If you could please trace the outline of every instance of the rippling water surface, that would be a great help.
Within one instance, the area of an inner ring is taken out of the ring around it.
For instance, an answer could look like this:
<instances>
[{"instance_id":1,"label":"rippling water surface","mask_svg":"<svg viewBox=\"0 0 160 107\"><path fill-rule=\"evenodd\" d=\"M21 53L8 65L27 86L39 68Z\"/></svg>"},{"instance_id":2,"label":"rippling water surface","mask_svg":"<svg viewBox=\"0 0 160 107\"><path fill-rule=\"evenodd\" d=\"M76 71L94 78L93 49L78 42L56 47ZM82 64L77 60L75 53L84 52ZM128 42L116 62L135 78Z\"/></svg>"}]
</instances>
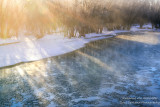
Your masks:
<instances>
[{"instance_id":1,"label":"rippling water surface","mask_svg":"<svg viewBox=\"0 0 160 107\"><path fill-rule=\"evenodd\" d=\"M73 106L77 107L90 106L117 106L127 105L126 103L130 101L135 102L135 101L142 102L142 101L147 102L160 102L160 37L160 33L152 32L146 32L142 33L122 35L112 38L93 42L88 44L83 48L71 53L57 57L53 57L35 62L23 63L13 66L0 69L0 106L47 106L51 107L56 106ZM136 100L132 98L144 98L146 97L150 97L150 99L140 99ZM158 106L158 103L153 105ZM141 103L140 105L146 105Z\"/></svg>"}]
</instances>

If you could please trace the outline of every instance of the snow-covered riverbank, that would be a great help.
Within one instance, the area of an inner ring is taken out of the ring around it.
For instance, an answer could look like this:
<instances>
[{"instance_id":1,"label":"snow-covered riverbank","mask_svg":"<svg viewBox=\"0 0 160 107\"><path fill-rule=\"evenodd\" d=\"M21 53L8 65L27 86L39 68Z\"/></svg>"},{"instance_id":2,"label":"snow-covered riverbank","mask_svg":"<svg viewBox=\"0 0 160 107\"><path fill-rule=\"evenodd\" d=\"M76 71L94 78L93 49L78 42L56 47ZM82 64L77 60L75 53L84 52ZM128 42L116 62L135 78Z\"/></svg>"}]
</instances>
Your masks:
<instances>
[{"instance_id":1,"label":"snow-covered riverbank","mask_svg":"<svg viewBox=\"0 0 160 107\"><path fill-rule=\"evenodd\" d=\"M21 62L25 62L38 60L49 57L64 54L78 49L84 47L85 44L95 40L98 40L112 37L114 36L102 36L107 34L103 34L97 35L91 34L86 38L75 38L69 39L65 38L62 36L54 36L50 35L46 36L43 38L38 40L34 40L26 38L25 41L13 44L6 45L0 46L0 67L2 67L16 64Z\"/></svg>"},{"instance_id":2,"label":"snow-covered riverbank","mask_svg":"<svg viewBox=\"0 0 160 107\"><path fill-rule=\"evenodd\" d=\"M38 60L49 57L61 55L81 48L85 46L85 44L90 42L92 41L99 40L103 39L110 38L117 35L118 33L129 32L131 31L116 30L114 31L106 31L104 30L102 34L90 33L92 34L86 34L86 37L84 38L71 38L73 39L64 38L63 34L57 34L47 35L44 37L38 40L31 36L27 37L20 36L18 39L13 38L6 40L0 40L0 67L3 67L12 65L23 62L26 62ZM134 27L130 30L132 31L136 31L149 30L147 29L139 29L136 27Z\"/></svg>"}]
</instances>

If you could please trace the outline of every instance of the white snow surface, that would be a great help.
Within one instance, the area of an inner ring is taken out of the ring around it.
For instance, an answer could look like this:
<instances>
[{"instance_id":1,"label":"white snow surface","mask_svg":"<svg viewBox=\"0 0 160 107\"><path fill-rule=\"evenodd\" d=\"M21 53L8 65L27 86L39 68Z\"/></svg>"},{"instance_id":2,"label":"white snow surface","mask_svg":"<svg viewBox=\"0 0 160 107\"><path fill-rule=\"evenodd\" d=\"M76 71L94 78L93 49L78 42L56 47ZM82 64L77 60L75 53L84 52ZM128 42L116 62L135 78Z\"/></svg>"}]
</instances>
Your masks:
<instances>
[{"instance_id":1,"label":"white snow surface","mask_svg":"<svg viewBox=\"0 0 160 107\"><path fill-rule=\"evenodd\" d=\"M56 56L71 52L75 50L79 49L85 46L85 44L90 42L93 41L108 38L115 36L116 36L117 33L125 32L129 32L130 31L116 30L114 31L103 31L103 33L101 34L92 33L90 34L86 34L86 37L84 38L70 38L72 39L64 38L64 37L62 33L56 33L51 35L47 35L42 38L37 40L34 36L20 36L18 39L14 38L9 39L5 40L0 39L0 67L3 67L13 65L18 63L25 62L34 61L49 57ZM12 43L7 45L2 45L5 43ZM137 31L139 29L134 29L134 31ZM14 43L17 42L19 43Z\"/></svg>"}]
</instances>

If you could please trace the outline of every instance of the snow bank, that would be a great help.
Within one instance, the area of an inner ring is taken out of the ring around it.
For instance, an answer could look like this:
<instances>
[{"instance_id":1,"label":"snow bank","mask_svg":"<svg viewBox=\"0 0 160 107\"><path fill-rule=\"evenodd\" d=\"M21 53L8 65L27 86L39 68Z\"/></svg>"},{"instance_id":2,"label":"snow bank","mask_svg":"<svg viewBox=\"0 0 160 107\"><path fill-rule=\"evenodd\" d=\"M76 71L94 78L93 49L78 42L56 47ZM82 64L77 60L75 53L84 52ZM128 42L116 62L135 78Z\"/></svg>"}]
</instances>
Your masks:
<instances>
[{"instance_id":1,"label":"snow bank","mask_svg":"<svg viewBox=\"0 0 160 107\"><path fill-rule=\"evenodd\" d=\"M14 38L13 38L9 39L0 39L0 46L7 44L20 42L16 39Z\"/></svg>"},{"instance_id":2,"label":"snow bank","mask_svg":"<svg viewBox=\"0 0 160 107\"><path fill-rule=\"evenodd\" d=\"M101 34L96 34L94 33L88 34L87 33L85 38L75 38L67 39L69 38L64 38L63 34L59 34L47 35L44 37L38 40L37 40L32 36L26 36L28 37L21 36L17 39L14 39L0 40L0 44L7 43L12 43L13 41L13 44L5 45L0 45L0 67L3 67L13 65L21 62L25 62L34 61L49 57L61 55L81 48L85 46L85 44L90 42L93 41L108 38L115 36L118 33L125 32L129 32L127 31L115 30L117 31L103 31L103 33ZM17 43L18 41L20 43ZM15 41L16 43L14 43Z\"/></svg>"},{"instance_id":3,"label":"snow bank","mask_svg":"<svg viewBox=\"0 0 160 107\"><path fill-rule=\"evenodd\" d=\"M136 25L131 27L130 31L134 31L132 32L139 31L152 31L153 29L152 28L152 24L148 23L149 24L144 24L142 28L143 29L140 29L140 25Z\"/></svg>"},{"instance_id":4,"label":"snow bank","mask_svg":"<svg viewBox=\"0 0 160 107\"><path fill-rule=\"evenodd\" d=\"M102 36L94 38L93 39L94 35L90 36L92 38L76 38L68 39L61 36L54 36L48 35L38 40L33 40L28 38L28 40L26 37L25 41L18 43L2 46L0 46L0 67L2 67L16 64L22 62L34 61L49 57L54 56L56 56L70 52L71 52L80 48L84 47L86 43L88 43L92 41L107 38L111 37L113 36L108 36L106 37Z\"/></svg>"}]
</instances>

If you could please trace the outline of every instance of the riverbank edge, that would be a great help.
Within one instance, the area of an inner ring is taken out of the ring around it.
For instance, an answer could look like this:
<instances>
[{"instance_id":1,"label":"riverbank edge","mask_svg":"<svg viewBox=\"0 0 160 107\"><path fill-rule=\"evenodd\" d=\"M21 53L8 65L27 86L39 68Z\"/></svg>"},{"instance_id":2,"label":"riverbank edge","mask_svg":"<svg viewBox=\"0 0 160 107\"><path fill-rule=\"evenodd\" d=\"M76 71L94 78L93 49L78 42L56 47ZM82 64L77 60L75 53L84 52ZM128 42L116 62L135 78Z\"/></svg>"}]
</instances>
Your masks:
<instances>
[{"instance_id":1,"label":"riverbank edge","mask_svg":"<svg viewBox=\"0 0 160 107\"><path fill-rule=\"evenodd\" d=\"M124 35L136 33L149 32L159 32L157 31L151 30L153 31L149 30L143 30L141 31L129 31L119 32L115 34L117 35L112 34L108 35L104 35L96 37L93 37L97 39L93 40L92 40L87 43L84 44L84 46L72 51L64 53L57 55L44 58L42 58L38 60L28 61L24 61L11 65L0 67L0 71L2 69L5 69L17 66L21 64L34 62L42 60L44 60L54 57L59 57L64 55L69 54L83 48L87 46L86 45L93 42L107 39L117 37L115 36ZM87 39L89 38L84 38Z\"/></svg>"}]
</instances>

